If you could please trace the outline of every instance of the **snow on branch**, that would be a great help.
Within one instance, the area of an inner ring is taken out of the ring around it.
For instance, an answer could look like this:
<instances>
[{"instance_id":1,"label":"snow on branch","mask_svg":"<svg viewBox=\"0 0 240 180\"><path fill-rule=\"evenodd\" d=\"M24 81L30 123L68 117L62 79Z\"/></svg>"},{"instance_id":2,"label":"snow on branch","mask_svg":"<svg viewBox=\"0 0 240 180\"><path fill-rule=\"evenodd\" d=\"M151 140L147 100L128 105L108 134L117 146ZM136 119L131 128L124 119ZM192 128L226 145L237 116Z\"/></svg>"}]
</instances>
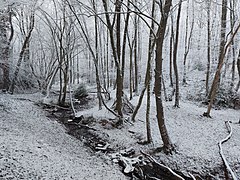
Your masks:
<instances>
[{"instance_id":1,"label":"snow on branch","mask_svg":"<svg viewBox=\"0 0 240 180\"><path fill-rule=\"evenodd\" d=\"M153 162L154 163L162 169L165 170L165 171L170 173L176 180L183 180L185 179L176 173L170 168L164 165L157 162L153 157L148 154L147 154L142 151L141 152L142 154L149 159L149 161Z\"/></svg>"},{"instance_id":2,"label":"snow on branch","mask_svg":"<svg viewBox=\"0 0 240 180\"><path fill-rule=\"evenodd\" d=\"M219 148L219 152L223 161L224 165L226 168L230 173L233 179L233 180L237 180L237 178L235 174L232 170L227 161L225 156L224 156L222 148L222 144L230 139L232 135L232 128L230 124L230 121L226 121L225 124L227 129L229 133L227 137L221 140L218 144Z\"/></svg>"}]
</instances>

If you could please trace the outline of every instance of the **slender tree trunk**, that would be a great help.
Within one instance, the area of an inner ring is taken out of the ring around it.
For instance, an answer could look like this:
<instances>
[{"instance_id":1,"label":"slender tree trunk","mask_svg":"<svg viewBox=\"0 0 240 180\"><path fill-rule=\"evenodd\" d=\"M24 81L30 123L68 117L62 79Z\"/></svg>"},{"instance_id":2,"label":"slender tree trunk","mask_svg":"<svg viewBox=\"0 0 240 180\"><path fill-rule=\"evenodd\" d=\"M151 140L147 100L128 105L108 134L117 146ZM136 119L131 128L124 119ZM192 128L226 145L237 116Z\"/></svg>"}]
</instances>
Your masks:
<instances>
[{"instance_id":1,"label":"slender tree trunk","mask_svg":"<svg viewBox=\"0 0 240 180\"><path fill-rule=\"evenodd\" d=\"M207 9L207 19L208 17L207 22L207 65L206 80L205 89L206 87L206 96L208 96L209 92L209 79L210 75L211 59L211 34L210 23L211 19L210 14L211 1L209 0L207 4L208 4Z\"/></svg>"},{"instance_id":2,"label":"slender tree trunk","mask_svg":"<svg viewBox=\"0 0 240 180\"><path fill-rule=\"evenodd\" d=\"M213 104L218 88L221 72L221 70L224 64L224 59L227 52L229 48L229 47L234 39L234 38L239 31L240 27L240 24L239 24L234 31L229 41L223 45L223 50L222 48L219 57L219 62L218 67L215 74L213 82L211 87L212 91L210 98L210 100L206 113L205 111L203 115L207 117L211 117L210 114L210 112L212 108Z\"/></svg>"},{"instance_id":3,"label":"slender tree trunk","mask_svg":"<svg viewBox=\"0 0 240 180\"><path fill-rule=\"evenodd\" d=\"M153 41L153 37L154 23L152 20L151 27L151 28L149 36L148 53L148 57L146 73L145 77L144 86L142 90L137 104L133 112L133 114L131 118L132 121L135 121L135 118L141 106L145 91L147 90L149 85L150 87L151 79L151 66L153 53L153 49L155 44L155 41ZM153 0L152 11L152 18L154 18L155 14L155 3ZM150 122L147 121L147 131L150 130ZM149 132L147 132L147 134L152 134Z\"/></svg>"},{"instance_id":4,"label":"slender tree trunk","mask_svg":"<svg viewBox=\"0 0 240 180\"><path fill-rule=\"evenodd\" d=\"M27 35L24 40L19 56L17 63L16 68L14 72L13 77L11 84L9 88L10 93L13 93L14 92L15 84L18 76L19 70L20 72L20 67L22 63L23 57L24 59L24 54L26 50L27 46L30 42L30 39L32 34L33 28L34 30L35 18L33 11L30 18L31 19L29 27L29 31Z\"/></svg>"},{"instance_id":5,"label":"slender tree trunk","mask_svg":"<svg viewBox=\"0 0 240 180\"><path fill-rule=\"evenodd\" d=\"M117 87L116 92L117 90L116 97L116 109L118 113L118 114L121 118L123 116L122 112L123 100L122 102L123 90L123 79L120 67L121 51L121 16L120 11L121 13L122 0L117 0L116 3L116 14L117 12L116 19L116 48L117 58L119 66L119 68L117 68L117 78L116 83Z\"/></svg>"},{"instance_id":6,"label":"slender tree trunk","mask_svg":"<svg viewBox=\"0 0 240 180\"><path fill-rule=\"evenodd\" d=\"M177 63L177 58L178 46L179 34L180 18L181 14L182 0L180 0L179 5L178 13L177 18L176 31L176 35L174 47L173 60L173 64L175 76L176 83L175 86L176 90L175 97L175 103L174 107L180 108L179 107L179 79Z\"/></svg>"},{"instance_id":7,"label":"slender tree trunk","mask_svg":"<svg viewBox=\"0 0 240 180\"><path fill-rule=\"evenodd\" d=\"M222 9L221 26L221 32L220 43L219 52L219 56L218 60L219 59L217 68L217 72L219 68L220 70L220 63L221 63L220 61L221 57L220 59L221 54L224 50L225 42L226 30L226 26L227 10L227 0L222 0ZM214 90L214 88L219 88L217 87L215 87L211 86L211 89L209 94L208 99L210 99ZM217 85L217 86L219 85L219 81ZM220 82L220 78L219 76L219 80ZM219 75L220 77L220 74Z\"/></svg>"},{"instance_id":8,"label":"slender tree trunk","mask_svg":"<svg viewBox=\"0 0 240 180\"><path fill-rule=\"evenodd\" d=\"M172 74L173 62L173 50L174 36L173 23L173 19L171 15L171 29L170 44L170 51L169 55L170 53L169 67L169 71L170 83L170 87L173 87L173 74L172 76L173 72Z\"/></svg>"},{"instance_id":9,"label":"slender tree trunk","mask_svg":"<svg viewBox=\"0 0 240 180\"><path fill-rule=\"evenodd\" d=\"M94 16L95 28L95 49L96 53L95 58L96 58L95 67L96 76L97 90L98 103L99 109L100 111L102 108L101 91L101 85L99 75L98 69L97 65L98 67L99 58L99 54L98 35L99 31L98 30L98 17L96 16ZM96 14L97 14L97 12L95 0L92 0L93 8Z\"/></svg>"},{"instance_id":10,"label":"slender tree trunk","mask_svg":"<svg viewBox=\"0 0 240 180\"><path fill-rule=\"evenodd\" d=\"M133 96L133 88L132 81L133 77L132 79L133 75L133 58L132 49L130 49L129 58L130 62L129 73L130 74L129 77L129 89L130 93L129 91L130 95L130 100L132 100Z\"/></svg>"},{"instance_id":11,"label":"slender tree trunk","mask_svg":"<svg viewBox=\"0 0 240 180\"><path fill-rule=\"evenodd\" d=\"M2 68L3 72L3 88L2 86L3 91L7 91L8 90L10 85L9 72L10 72L9 68L9 64L10 58L9 60L10 50L10 44L12 40L14 31L13 32L12 17L11 9L9 7L7 11L4 10L0 11L0 37L1 41L0 52L0 59L1 57L0 64L0 68ZM11 30L10 37L11 38L7 39L8 30L7 32L8 22L10 24Z\"/></svg>"},{"instance_id":12,"label":"slender tree trunk","mask_svg":"<svg viewBox=\"0 0 240 180\"><path fill-rule=\"evenodd\" d=\"M130 7L129 9L130 4L130 0L128 0L127 4L127 8L128 8L126 17L125 21L125 25L123 35L122 50L122 78L124 82L125 67L125 60L126 52L125 54L126 48L126 44L128 33L128 29L130 14Z\"/></svg>"},{"instance_id":13,"label":"slender tree trunk","mask_svg":"<svg viewBox=\"0 0 240 180\"><path fill-rule=\"evenodd\" d=\"M121 69L120 63L121 53L121 47L120 40L121 40L120 36L121 32L120 33L121 27L121 13L120 15L121 10L122 0L117 0L116 3L116 45L115 44L115 40L113 27L110 21L110 18L108 12L107 2L106 0L102 0L104 8L105 12L106 11L105 15L109 32L110 39L113 55L115 62L115 63L117 70L116 84L117 88L116 93L116 109L118 113L118 114L121 118L123 116L122 109L122 105L123 87L123 83Z\"/></svg>"},{"instance_id":14,"label":"slender tree trunk","mask_svg":"<svg viewBox=\"0 0 240 180\"><path fill-rule=\"evenodd\" d=\"M137 96L138 94L138 82L139 84L138 79L138 19L136 14L135 13L134 24L134 66L135 74L134 78L135 76L135 82L134 80L135 87L134 91ZM135 2L137 2L136 0Z\"/></svg>"},{"instance_id":15,"label":"slender tree trunk","mask_svg":"<svg viewBox=\"0 0 240 180\"><path fill-rule=\"evenodd\" d=\"M238 83L236 87L236 93L239 89L240 85L240 48L239 50L237 62L238 78L239 78Z\"/></svg>"},{"instance_id":16,"label":"slender tree trunk","mask_svg":"<svg viewBox=\"0 0 240 180\"><path fill-rule=\"evenodd\" d=\"M232 91L234 87L235 73L236 57L235 44L233 40L232 45L232 59L233 57L232 66L232 70L231 85L231 89ZM230 13L231 29L233 29L235 21L236 21L235 18L235 2L234 0L230 0L230 7L231 9Z\"/></svg>"},{"instance_id":17,"label":"slender tree trunk","mask_svg":"<svg viewBox=\"0 0 240 180\"><path fill-rule=\"evenodd\" d=\"M147 98L146 113L146 124L147 138L147 142L150 143L154 140L152 140L151 129L150 115L151 99L151 87L150 82L152 81L150 81L147 87Z\"/></svg>"},{"instance_id":18,"label":"slender tree trunk","mask_svg":"<svg viewBox=\"0 0 240 180\"><path fill-rule=\"evenodd\" d=\"M194 10L191 11L193 11L192 20L191 26L190 29L189 36L188 33L189 25L188 27L189 13L189 0L188 2L187 7L187 11L186 26L185 42L185 48L183 64L184 65L183 80L183 85L187 84L187 79L186 81L187 75L187 67L186 65L187 61L187 57L190 50L190 48L192 37L194 25Z\"/></svg>"},{"instance_id":19,"label":"slender tree trunk","mask_svg":"<svg viewBox=\"0 0 240 180\"><path fill-rule=\"evenodd\" d=\"M163 146L166 153L171 153L174 148L172 143L169 137L165 123L164 113L163 108L161 91L162 87L161 88L162 81L161 83L162 71L162 65L163 47L163 43L166 30L168 16L169 14L170 8L172 4L172 0L166 0L165 3L161 18L159 27L158 27L156 43L156 49L155 68L155 88L154 88L156 103L157 117L159 130L163 141Z\"/></svg>"}]
</instances>

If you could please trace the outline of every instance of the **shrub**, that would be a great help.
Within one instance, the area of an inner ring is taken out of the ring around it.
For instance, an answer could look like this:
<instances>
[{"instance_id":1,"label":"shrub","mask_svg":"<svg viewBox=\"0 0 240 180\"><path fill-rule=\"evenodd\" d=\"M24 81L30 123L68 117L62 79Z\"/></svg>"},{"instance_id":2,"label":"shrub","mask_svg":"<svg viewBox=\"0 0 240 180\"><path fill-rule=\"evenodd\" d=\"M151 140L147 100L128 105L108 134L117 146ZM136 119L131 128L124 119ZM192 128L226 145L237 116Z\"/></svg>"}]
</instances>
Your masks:
<instances>
[{"instance_id":1,"label":"shrub","mask_svg":"<svg viewBox=\"0 0 240 180\"><path fill-rule=\"evenodd\" d=\"M206 68L202 62L198 61L193 65L193 70L204 71Z\"/></svg>"},{"instance_id":2,"label":"shrub","mask_svg":"<svg viewBox=\"0 0 240 180\"><path fill-rule=\"evenodd\" d=\"M88 93L85 85L84 84L80 84L76 90L74 92L74 98L78 99L79 101L82 97L83 98L88 96Z\"/></svg>"}]
</instances>

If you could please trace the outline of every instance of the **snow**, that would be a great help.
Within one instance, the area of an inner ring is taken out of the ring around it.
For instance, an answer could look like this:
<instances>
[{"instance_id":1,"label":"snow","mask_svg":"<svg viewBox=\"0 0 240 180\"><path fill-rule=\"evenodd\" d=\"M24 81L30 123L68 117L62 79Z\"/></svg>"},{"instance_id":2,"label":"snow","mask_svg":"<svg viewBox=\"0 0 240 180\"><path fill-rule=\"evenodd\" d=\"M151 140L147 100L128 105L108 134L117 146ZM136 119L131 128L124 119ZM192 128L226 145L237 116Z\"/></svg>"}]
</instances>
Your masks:
<instances>
[{"instance_id":1,"label":"snow","mask_svg":"<svg viewBox=\"0 0 240 180\"><path fill-rule=\"evenodd\" d=\"M91 116L97 119L97 122L91 124L98 132L102 132L107 138L109 146L117 152L125 149L132 148L136 151L136 156L140 155L140 150L152 154L158 161L163 163L171 168L182 172L186 174L191 173L196 177L198 175L209 175L217 179L224 179L224 169L222 160L219 153L218 143L229 134L225 125L225 121L230 121L233 131L232 138L223 144L223 152L230 166L238 178L240 178L240 134L239 127L240 111L232 109L224 108L212 109L211 114L212 118L203 117L202 114L206 111L207 107L199 102L186 100L201 89L202 77L201 73L193 71L194 76L189 76L188 85L180 88L181 92L180 108L173 108L174 102L163 102L164 106L164 110L165 120L169 135L176 148L176 152L171 155L167 155L161 152L153 153L155 149L163 145L160 135L156 118L155 99L153 94L151 98L151 108L150 117L153 140L153 144L147 145L141 145L137 142L146 140L145 114L146 112L146 98L144 97L142 105L136 117L136 123L125 121L122 128L113 128L110 124L104 125L99 122L105 120L110 121L114 119L114 115L107 111L104 107L99 111L97 104L97 97L90 101L90 109L86 109L77 113L78 116L83 115L84 117ZM88 148L82 142L67 134L63 126L51 119L47 118L45 113L41 108L36 106L33 102L45 98L38 94L14 95L0 94L0 170L0 178L27 179L119 179L128 179L121 172L117 164L111 161L112 154L94 153ZM106 103L110 108L114 103L115 93L111 92L112 99ZM132 105L136 105L139 97L135 96L131 101ZM125 115L126 120L130 120L129 116Z\"/></svg>"},{"instance_id":2,"label":"snow","mask_svg":"<svg viewBox=\"0 0 240 180\"><path fill-rule=\"evenodd\" d=\"M44 112L30 101L21 99L23 97L15 95L13 96L4 94L0 94L0 114L1 112L0 122L0 179L90 179L125 179L125 176L120 172L118 168L109 161L103 161L103 159L94 155L84 146L82 142L65 133L65 129L58 123L47 118ZM35 95L31 97L39 98L41 95ZM28 99L31 95L25 95Z\"/></svg>"},{"instance_id":3,"label":"snow","mask_svg":"<svg viewBox=\"0 0 240 180\"><path fill-rule=\"evenodd\" d=\"M164 104L165 121L171 140L175 144L177 152L172 155L166 155L163 153L159 153L155 154L155 158L174 169L187 173L191 171L194 175L199 174L205 175L209 174L218 179L222 179L224 171L223 168L223 163L219 153L218 143L228 135L228 132L225 126L225 121L232 121L231 125L233 129L233 134L229 141L223 144L223 151L231 167L239 179L240 177L240 138L239 123L240 115L240 111L238 110L224 108L220 109L212 109L211 114L212 118L203 117L202 114L207 110L207 106L203 105L199 103L186 100L183 98L180 102L180 108L173 108L174 102L163 102ZM163 146L159 132L156 118L155 99L154 95L152 95L151 100L152 104L150 117L152 130L153 139L154 143L150 145L146 146L139 145L138 142L146 139L145 115L146 105L145 98L136 118L136 123L133 125L126 123L122 129L114 129L104 128L96 124L95 127L109 135L111 146L119 150L132 147L138 152L142 149L148 152L153 148ZM78 113L85 116L92 115L97 118L102 119L112 117L112 115L104 108L100 111L95 107ZM136 105L139 97L133 97L132 104ZM182 88L181 87L182 93L190 91L189 87ZM107 103L110 108L113 103L113 100Z\"/></svg>"}]
</instances>

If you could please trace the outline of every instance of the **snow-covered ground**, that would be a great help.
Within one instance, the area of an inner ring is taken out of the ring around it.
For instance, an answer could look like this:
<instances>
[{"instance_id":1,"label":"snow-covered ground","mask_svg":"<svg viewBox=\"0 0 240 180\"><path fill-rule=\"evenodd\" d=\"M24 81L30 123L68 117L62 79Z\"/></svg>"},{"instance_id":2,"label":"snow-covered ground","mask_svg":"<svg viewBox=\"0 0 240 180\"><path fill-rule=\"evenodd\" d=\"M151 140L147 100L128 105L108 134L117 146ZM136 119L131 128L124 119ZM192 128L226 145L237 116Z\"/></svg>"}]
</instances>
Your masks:
<instances>
[{"instance_id":1,"label":"snow-covered ground","mask_svg":"<svg viewBox=\"0 0 240 180\"><path fill-rule=\"evenodd\" d=\"M120 179L122 180L126 178L119 170L117 166L115 166L109 161L104 162L102 159L88 152L88 150L85 145L84 147L82 142L65 133L65 128L55 121L48 119L43 111L32 102L28 100L24 100L21 98L41 98L37 95L14 95L0 94L0 180L11 179L68 179L85 180Z\"/></svg>"},{"instance_id":2,"label":"snow-covered ground","mask_svg":"<svg viewBox=\"0 0 240 180\"><path fill-rule=\"evenodd\" d=\"M166 164L173 169L182 172L186 175L191 172L195 177L200 176L207 176L212 179L224 179L224 168L222 160L219 153L218 142L223 139L228 135L228 131L225 125L225 121L231 121L233 132L232 137L227 142L223 144L223 152L236 176L240 179L240 111L226 108L220 108L212 109L211 114L212 118L203 117L202 114L206 111L207 107L199 102L186 100L201 90L199 83L204 83L201 78L197 79L196 76L190 79L187 87L181 87L181 93L180 108L173 108L173 102L164 102L164 107L165 119L170 138L176 146L176 152L171 155L166 155L161 152L153 153L154 149L163 146L157 125L154 94L151 98L151 112L150 114L153 143L149 145L140 145L138 142L146 139L145 117L146 107L146 97L144 100L134 123L125 122L123 128L112 128L110 124L100 123L105 121L110 123L114 116L104 108L98 111L97 98L93 99L90 103L91 108L78 112L78 115L93 116L96 120L91 126L106 135L111 148L117 151L128 148L134 148L137 156L141 150L151 154L159 161ZM12 95L4 94L0 94L0 179L90 179L107 179L128 179L121 172L117 164L111 162L111 154L97 153L92 153L82 142L67 134L65 128L53 119L47 118L44 111L33 103L43 98L40 94ZM114 100L114 93L113 91L112 98L107 104L111 108ZM135 96L131 102L135 106L139 97Z\"/></svg>"},{"instance_id":3,"label":"snow-covered ground","mask_svg":"<svg viewBox=\"0 0 240 180\"><path fill-rule=\"evenodd\" d=\"M186 173L190 172L195 175L199 174L204 175L211 175L217 179L222 179L224 171L223 163L219 153L218 142L223 139L228 135L228 132L225 125L225 121L232 121L231 125L233 129L233 133L230 140L223 144L223 151L232 168L240 179L240 126L239 121L240 115L240 111L232 109L212 110L212 118L203 117L202 114L206 111L206 107L189 101L181 101L180 108L173 108L173 102L164 102L165 118L170 137L172 141L176 146L177 152L170 155L166 155L163 153L159 153L155 154L155 158L165 163L174 169L179 170ZM137 116L137 121L132 125L126 124L124 128L120 129L112 129L99 127L99 130L101 130L108 134L111 139L111 143L113 147L124 148L128 148L133 147L137 152L141 149L150 152L150 149L162 146L162 143L157 124L155 106L154 96L152 96L151 125L154 144L147 146L140 145L136 142L140 140L146 140L145 122L145 102L144 102ZM98 111L97 107L78 113L87 116L95 115L94 116L100 119L113 116L105 110ZM136 104L138 97L135 97L132 103ZM112 102L108 103L110 107Z\"/></svg>"}]
</instances>

